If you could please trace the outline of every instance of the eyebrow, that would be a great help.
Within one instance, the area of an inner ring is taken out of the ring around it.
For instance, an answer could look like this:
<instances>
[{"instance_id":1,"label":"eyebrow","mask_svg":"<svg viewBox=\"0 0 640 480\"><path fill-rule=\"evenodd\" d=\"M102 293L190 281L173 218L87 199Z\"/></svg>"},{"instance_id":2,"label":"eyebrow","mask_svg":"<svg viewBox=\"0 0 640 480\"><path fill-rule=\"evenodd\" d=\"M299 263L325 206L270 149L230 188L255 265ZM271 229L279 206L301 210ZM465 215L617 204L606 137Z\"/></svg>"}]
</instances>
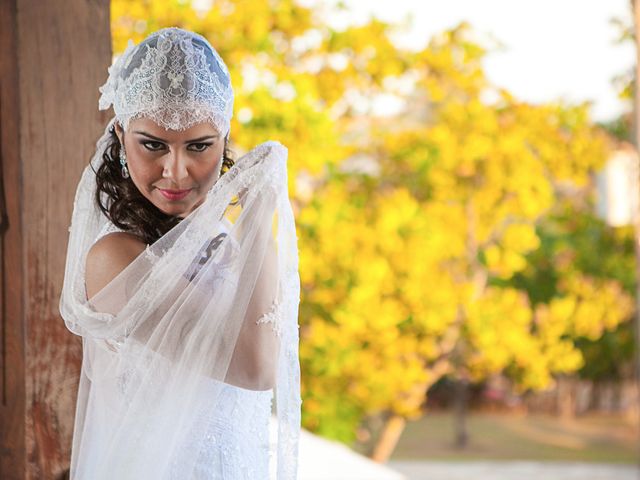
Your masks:
<instances>
[{"instance_id":1,"label":"eyebrow","mask_svg":"<svg viewBox=\"0 0 640 480\"><path fill-rule=\"evenodd\" d=\"M185 141L184 144L191 143L200 142L205 140L219 138L219 135L206 135L201 137ZM137 130L132 133L140 134L154 140L166 143L169 143L165 140L160 138L143 131L137 131Z\"/></svg>"}]
</instances>

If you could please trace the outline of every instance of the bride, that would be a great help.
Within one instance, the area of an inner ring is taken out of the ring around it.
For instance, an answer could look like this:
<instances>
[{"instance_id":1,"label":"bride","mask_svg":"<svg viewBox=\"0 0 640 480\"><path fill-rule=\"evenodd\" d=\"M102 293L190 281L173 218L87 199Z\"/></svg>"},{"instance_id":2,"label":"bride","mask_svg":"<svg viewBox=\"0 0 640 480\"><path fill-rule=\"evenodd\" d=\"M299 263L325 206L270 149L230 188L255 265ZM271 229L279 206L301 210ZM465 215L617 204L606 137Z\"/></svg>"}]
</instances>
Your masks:
<instances>
[{"instance_id":1,"label":"bride","mask_svg":"<svg viewBox=\"0 0 640 480\"><path fill-rule=\"evenodd\" d=\"M287 149L277 142L264 142L234 162L229 156L228 143L234 97L226 65L204 37L172 26L155 32L136 46L132 42L109 70L109 78L101 89L100 110L113 106L114 114L83 172L75 195L60 310L68 329L83 338L83 357L75 420L70 473L72 479L296 479L300 421L300 382L297 320L300 288L295 224L287 192ZM277 444L270 445L269 422L274 407L277 415Z\"/></svg>"}]
</instances>

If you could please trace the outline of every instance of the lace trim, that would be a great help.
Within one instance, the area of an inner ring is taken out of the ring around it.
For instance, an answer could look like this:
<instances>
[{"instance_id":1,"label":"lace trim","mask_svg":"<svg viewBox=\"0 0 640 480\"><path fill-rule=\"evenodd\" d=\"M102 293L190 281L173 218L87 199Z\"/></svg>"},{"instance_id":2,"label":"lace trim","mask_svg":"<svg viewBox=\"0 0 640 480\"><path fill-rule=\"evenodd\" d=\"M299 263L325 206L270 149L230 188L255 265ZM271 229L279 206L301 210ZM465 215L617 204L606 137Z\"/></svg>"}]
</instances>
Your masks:
<instances>
[{"instance_id":1,"label":"lace trim","mask_svg":"<svg viewBox=\"0 0 640 480\"><path fill-rule=\"evenodd\" d=\"M271 327L278 337L282 335L281 320L282 314L281 303L277 299L272 302L269 311L260 316L256 321L256 324L262 324L271 323Z\"/></svg>"},{"instance_id":2,"label":"lace trim","mask_svg":"<svg viewBox=\"0 0 640 480\"><path fill-rule=\"evenodd\" d=\"M183 130L201 121L210 121L224 136L228 132L233 111L233 91L228 70L223 60L206 39L197 34L173 26L154 32L137 46L130 40L125 51L109 69L109 79L100 89L99 109L103 110L112 105L119 120L127 130L130 119L142 116L151 118L166 129Z\"/></svg>"}]
</instances>

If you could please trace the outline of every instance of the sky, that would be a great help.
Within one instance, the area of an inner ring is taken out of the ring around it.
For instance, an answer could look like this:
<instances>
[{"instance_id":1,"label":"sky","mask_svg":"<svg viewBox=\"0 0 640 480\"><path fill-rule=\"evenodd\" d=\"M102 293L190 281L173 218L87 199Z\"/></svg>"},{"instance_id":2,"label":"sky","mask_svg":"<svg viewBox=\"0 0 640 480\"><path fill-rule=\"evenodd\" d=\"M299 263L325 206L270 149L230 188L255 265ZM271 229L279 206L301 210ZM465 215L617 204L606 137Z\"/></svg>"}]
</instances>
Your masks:
<instances>
[{"instance_id":1,"label":"sky","mask_svg":"<svg viewBox=\"0 0 640 480\"><path fill-rule=\"evenodd\" d=\"M403 47L416 48L426 45L430 37L466 19L480 36L491 35L503 44L504 48L489 54L484 63L487 76L493 84L505 88L522 100L536 103L560 99L572 102L593 101L592 116L597 122L614 119L628 107L617 98L617 92L611 80L634 67L635 53L632 42L616 46L617 30L609 21L613 17L627 19L631 17L629 0L373 0L341 0L348 6L348 13L331 16L330 23L338 27L351 23L364 23L373 15L388 22L401 23L411 18L411 28L397 40ZM304 0L300 3L317 4L320 0ZM325 5L336 0L322 0Z\"/></svg>"}]
</instances>

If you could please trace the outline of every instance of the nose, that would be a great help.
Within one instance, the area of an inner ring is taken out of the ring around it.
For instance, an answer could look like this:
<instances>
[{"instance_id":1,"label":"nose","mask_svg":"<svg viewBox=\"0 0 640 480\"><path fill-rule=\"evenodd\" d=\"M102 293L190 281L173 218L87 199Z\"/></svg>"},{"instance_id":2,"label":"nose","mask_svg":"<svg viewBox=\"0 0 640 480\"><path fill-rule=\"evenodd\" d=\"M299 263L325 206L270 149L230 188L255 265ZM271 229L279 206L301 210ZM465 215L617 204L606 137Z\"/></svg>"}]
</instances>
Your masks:
<instances>
[{"instance_id":1,"label":"nose","mask_svg":"<svg viewBox=\"0 0 640 480\"><path fill-rule=\"evenodd\" d=\"M188 159L178 151L171 150L165 157L165 161L163 167L163 178L167 178L173 181L178 186L182 186L181 184L188 176L188 172L186 163Z\"/></svg>"}]
</instances>

